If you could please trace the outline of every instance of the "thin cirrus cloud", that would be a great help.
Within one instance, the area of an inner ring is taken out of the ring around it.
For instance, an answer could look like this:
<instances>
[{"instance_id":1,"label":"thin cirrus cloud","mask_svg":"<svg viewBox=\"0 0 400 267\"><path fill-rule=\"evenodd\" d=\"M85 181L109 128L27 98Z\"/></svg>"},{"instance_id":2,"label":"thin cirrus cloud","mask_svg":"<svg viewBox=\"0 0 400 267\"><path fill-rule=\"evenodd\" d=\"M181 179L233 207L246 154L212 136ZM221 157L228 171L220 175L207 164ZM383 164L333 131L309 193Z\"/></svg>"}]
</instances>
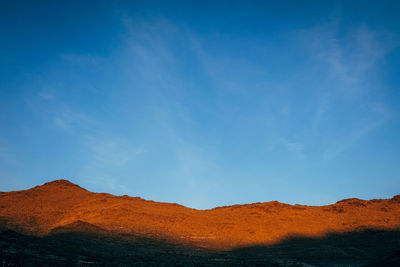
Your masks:
<instances>
[{"instance_id":1,"label":"thin cirrus cloud","mask_svg":"<svg viewBox=\"0 0 400 267\"><path fill-rule=\"evenodd\" d=\"M113 40L107 45L97 41L83 46L87 39L70 39L69 45L52 48L48 61L27 69L6 97L13 119L2 117L8 130L0 135L1 142L5 144L0 151L0 159L11 157L13 164L4 164L3 172L35 184L52 178L65 177L93 191L138 196L158 201L175 202L195 208L210 208L222 205L274 200L291 203L314 204L327 204L346 197L385 197L393 193L384 186L394 183L396 170L389 155L394 155L385 140L396 133L397 103L388 99L394 88L386 79L388 58L399 46L395 32L378 30L373 24L347 24L340 17L324 23L294 23L299 18L274 26L262 17L258 22L247 20L231 25L234 17L226 16L227 23L211 17L209 22L197 23L196 19L206 20L201 16L190 19L181 14L145 16L126 10L112 13L114 25L99 32L89 31L93 40ZM383 181L373 177L385 169L390 169ZM252 19L256 20L259 14L251 8ZM361 182L364 187L353 186Z\"/></svg>"},{"instance_id":2,"label":"thin cirrus cloud","mask_svg":"<svg viewBox=\"0 0 400 267\"><path fill-rule=\"evenodd\" d=\"M323 124L323 119L329 119L329 112L334 112L338 108L343 109L344 116L350 116L350 120L343 119L343 123L336 126L345 128L343 132L339 132L331 141L332 146L323 151L323 160L330 160L342 153L358 140L382 125L392 117L391 107L385 101L382 89L386 86L380 78L380 68L384 65L385 57L395 46L390 35L381 36L365 27L361 27L351 31L344 37L339 38L335 27L331 26L327 28L320 28L311 31L305 32L308 39L312 40L311 48L315 58L316 65L321 66L325 62L326 70L325 77L320 88L319 97L314 117L313 128L318 128L318 125Z\"/></svg>"},{"instance_id":3,"label":"thin cirrus cloud","mask_svg":"<svg viewBox=\"0 0 400 267\"><path fill-rule=\"evenodd\" d=\"M211 199L220 186L227 181L223 173L224 161L220 146L224 146L223 133L216 131L212 137L213 146L196 131L197 127L203 127L206 119L213 125L224 124L237 134L227 133L233 138L245 138L253 130L266 134L260 144L269 147L266 151L273 153L278 151L299 162L314 160L328 162L338 157L360 139L382 125L389 117L389 107L382 101L375 103L380 95L369 102L362 99L367 95L375 93L372 86L364 87L369 81L369 73L376 71L389 49L379 42L373 33L364 28L354 30L344 37L336 37L335 28L300 30L307 40L313 40L313 44L305 49L311 59L298 70L292 72L293 76L286 81L273 83L263 77L263 68L261 64L234 57L230 54L218 57L209 56L207 49L208 42L185 29L181 29L166 21L159 21L133 28L126 17L127 32L122 39L122 49L116 52L113 58L106 60L123 71L121 75L128 96L135 97L136 90L143 91L140 95L145 104L142 111L153 126L148 129L163 142L158 144L171 156L171 168L163 167L161 162L154 161L155 165L160 164L160 172L153 174L161 176L142 178L156 180L161 184L181 184L183 189L180 196L188 206L209 205L203 199ZM110 182L108 187L117 191L118 186L127 183L125 179L143 179L139 177L130 177L126 174L112 175L124 164L128 171L135 168L135 159L142 156L137 151L156 154L158 149L145 138L139 141L143 146L132 147L129 135L122 132L112 133L105 140L101 129L108 127L106 123L88 135L94 125L83 112L60 111L55 121L58 126L70 131L73 126L77 134L87 135L83 142L90 152L87 164L79 174L82 180L94 184L98 176ZM187 64L195 64L201 74L213 92L204 99L195 99L193 92L204 90L198 84L185 78L185 68ZM340 129L323 136L321 128L330 123L331 116L339 106L344 114L348 113L350 119L334 124ZM78 55L62 55L62 59L73 65L99 64L100 60ZM276 106L269 102L297 90L304 90L305 98L288 96L288 104ZM240 98L254 102L255 108L248 111L236 106ZM172 45L179 41L191 58L184 60ZM167 195L164 200L161 193L147 194L147 198L179 202ZM299 125L293 122L293 113L288 111L300 112L303 123ZM309 153L309 147L319 145L317 155ZM124 188L146 186L133 183ZM198 110L204 111L206 118L199 117ZM358 119L361 112L367 118L362 121ZM309 140L313 128L316 139ZM305 87L312 85L312 89L298 88L298 84ZM368 108L373 105L381 107L377 110ZM259 94L263 94L261 99L255 99ZM249 128L244 131L239 124ZM248 112L247 117L238 113ZM257 85L248 82L255 79ZM372 81L376 87L379 81ZM317 82L312 80L318 75ZM295 34L293 38L302 38Z\"/></svg>"},{"instance_id":4,"label":"thin cirrus cloud","mask_svg":"<svg viewBox=\"0 0 400 267\"><path fill-rule=\"evenodd\" d=\"M171 40L188 43L182 46L187 48L193 57L190 62L196 62L205 78L216 94L208 101L194 103L211 116L209 120L228 125L240 135L246 136L249 131L265 131L265 139L271 151L283 149L292 157L296 155L298 160L321 160L326 163L337 158L359 140L385 123L390 117L389 108L380 97L379 92L372 87L381 87L380 81L370 81L370 72L379 72L379 65L390 50L385 43L380 43L374 33L365 28L355 29L342 38L337 37L334 29L309 29L306 35L308 40L319 40L311 46L313 50L308 52L312 62L305 62L303 68L293 73L293 79L277 84L277 88L258 88L248 80L255 80L258 84L269 83L262 78L263 66L231 55L212 58L207 52L207 42L191 33L163 21L143 27L142 32L136 28L134 34L128 36L126 44L134 60L125 67L133 72L140 71L131 75L144 80L142 85L157 105L155 117L161 120L159 124L177 158L177 172L170 174L173 179L177 179L190 185L199 180L211 187L213 183L206 177L214 177L223 172L219 166L223 165L218 148L210 149L203 143L196 144L196 132L186 136L186 129L181 129L182 122L191 126L202 123L191 105L192 97L183 87L195 86L184 79L180 58L171 46ZM310 100L300 97L289 100L289 105L272 109L264 107L270 96L273 100L280 91L287 92L304 90ZM348 113L350 119L334 123L339 130L322 135L320 129L331 122L331 116L339 107L344 114ZM237 107L238 98L249 98L258 108L249 111L249 116L242 116L236 112L248 112ZM288 110L298 111L304 101L310 110L300 110L304 123L297 126L293 134L293 122ZM309 146L321 145L317 155L309 155ZM297 89L295 84L313 85L314 89ZM261 90L265 99L258 101L251 97L260 93L256 90ZM309 127L317 130L316 139L311 140ZM371 94L378 94L369 102L363 99ZM216 177L211 181L222 184L224 179ZM217 134L213 139L223 144L222 137ZM250 129L243 131L238 124L244 125ZM195 150L206 150L200 156ZM319 84L312 80L317 74ZM237 125L234 121L237 114L239 118ZM379 112L371 106L380 106ZM291 131L286 130L287 125L291 126ZM202 170L213 170L202 174ZM271 112L276 118L269 118ZM287 123L281 124L282 117ZM264 121L258 117L265 115ZM283 110L283 115L278 113ZM364 86L371 82L370 86Z\"/></svg>"}]
</instances>

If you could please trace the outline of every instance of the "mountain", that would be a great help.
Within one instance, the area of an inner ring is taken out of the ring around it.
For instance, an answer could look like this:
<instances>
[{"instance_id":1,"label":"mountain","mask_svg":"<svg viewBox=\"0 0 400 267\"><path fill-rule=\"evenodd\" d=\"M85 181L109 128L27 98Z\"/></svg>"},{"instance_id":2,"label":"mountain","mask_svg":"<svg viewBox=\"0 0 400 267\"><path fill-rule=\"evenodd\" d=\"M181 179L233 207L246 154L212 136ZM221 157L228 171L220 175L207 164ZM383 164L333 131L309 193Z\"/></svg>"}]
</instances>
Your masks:
<instances>
[{"instance_id":1,"label":"mountain","mask_svg":"<svg viewBox=\"0 0 400 267\"><path fill-rule=\"evenodd\" d=\"M57 180L26 190L0 193L0 228L3 232L0 242L3 246L1 255L9 262L13 262L13 255L20 254L26 259L40 262L42 254L48 256L49 250L54 250L51 255L62 258L57 264L70 260L76 263L83 260L76 255L91 253L89 248L83 253L80 245L89 242L86 247L99 251L97 245L109 253L127 255L134 249L137 255L149 255L149 259L153 258L151 251L164 256L166 252L186 256L182 258L201 259L213 265L233 265L232 255L247 255L237 264L242 265L249 259L262 259L272 266L286 266L285 260L310 256L311 261L350 259L355 265L380 260L391 261L394 256L394 263L400 250L400 195L387 199L362 200L353 198L340 201L332 205L320 206L290 205L274 201L270 202L220 207L208 210L198 210L185 207L177 204L156 202L142 199L138 197L119 196L103 193L94 193L66 180ZM58 255L57 244L70 244L69 250L74 252L62 257ZM35 251L34 256L25 253L27 244ZM10 249L10 242L16 242L22 249ZM141 254L137 252L137 248L141 248L147 253ZM304 244L312 244L310 252ZM379 243L366 245L364 241ZM95 253L92 258L100 257Z\"/></svg>"}]
</instances>

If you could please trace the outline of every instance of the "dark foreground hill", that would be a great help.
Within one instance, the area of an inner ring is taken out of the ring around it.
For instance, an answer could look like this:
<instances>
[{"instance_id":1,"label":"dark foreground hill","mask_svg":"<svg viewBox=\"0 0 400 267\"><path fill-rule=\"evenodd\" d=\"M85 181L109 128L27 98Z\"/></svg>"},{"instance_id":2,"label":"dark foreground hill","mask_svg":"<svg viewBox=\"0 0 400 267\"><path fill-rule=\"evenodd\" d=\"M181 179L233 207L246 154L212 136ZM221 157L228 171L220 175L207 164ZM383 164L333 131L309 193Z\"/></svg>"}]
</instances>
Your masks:
<instances>
[{"instance_id":1,"label":"dark foreground hill","mask_svg":"<svg viewBox=\"0 0 400 267\"><path fill-rule=\"evenodd\" d=\"M65 180L58 180L28 190L0 193L0 260L4 266L200 266L400 266L400 195L391 199L371 200L348 199L326 206L287 205L275 201L271 202L215 208L210 210L194 210L175 204L153 202L137 198L90 192Z\"/></svg>"}]
</instances>

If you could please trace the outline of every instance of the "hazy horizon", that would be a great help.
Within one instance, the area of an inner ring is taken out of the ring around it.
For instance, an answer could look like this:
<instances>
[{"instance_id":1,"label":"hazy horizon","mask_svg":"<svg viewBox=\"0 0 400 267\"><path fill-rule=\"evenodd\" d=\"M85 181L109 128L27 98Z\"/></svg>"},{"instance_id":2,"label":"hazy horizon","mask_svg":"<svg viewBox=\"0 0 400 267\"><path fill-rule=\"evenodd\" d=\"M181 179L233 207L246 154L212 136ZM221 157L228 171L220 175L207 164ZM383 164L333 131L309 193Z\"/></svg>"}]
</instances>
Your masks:
<instances>
[{"instance_id":1,"label":"hazy horizon","mask_svg":"<svg viewBox=\"0 0 400 267\"><path fill-rule=\"evenodd\" d=\"M353 197L364 199L389 198L400 193L400 26L399 1L105 1L1 1L0 9L0 191L22 190L57 179L66 179L91 191L133 196L161 202L171 202L198 209L207 209L220 206L277 200L289 204L322 205Z\"/></svg>"}]
</instances>

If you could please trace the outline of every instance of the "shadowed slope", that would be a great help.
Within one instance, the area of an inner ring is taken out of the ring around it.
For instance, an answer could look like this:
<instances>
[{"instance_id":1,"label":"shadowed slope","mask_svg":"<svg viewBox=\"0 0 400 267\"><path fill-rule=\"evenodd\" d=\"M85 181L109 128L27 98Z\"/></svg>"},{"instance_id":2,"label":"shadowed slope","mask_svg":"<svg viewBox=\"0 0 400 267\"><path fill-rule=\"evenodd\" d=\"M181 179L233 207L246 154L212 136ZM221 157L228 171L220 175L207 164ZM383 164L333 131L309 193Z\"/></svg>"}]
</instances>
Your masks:
<instances>
[{"instance_id":1,"label":"shadowed slope","mask_svg":"<svg viewBox=\"0 0 400 267\"><path fill-rule=\"evenodd\" d=\"M360 266L368 263L372 266L400 266L396 264L391 265L388 260L400 263L400 257L397 255L400 250L400 230L392 230L364 229L364 230L341 233L333 233L320 237L313 238L301 236L294 236L272 245L263 245L242 247L235 249L229 252L243 260L252 259L260 261L263 259L271 262L278 263L285 266L292 262L300 262L318 266ZM387 265L382 265L383 261L387 261Z\"/></svg>"},{"instance_id":2,"label":"shadowed slope","mask_svg":"<svg viewBox=\"0 0 400 267\"><path fill-rule=\"evenodd\" d=\"M41 237L23 235L9 230L0 233L0 261L9 266L122 266L306 266L310 267L315 266L399 266L400 260L400 231L393 231L368 229L361 231L330 234L321 238L292 237L272 245L243 247L232 250L222 251L207 250L152 238L146 238L129 235L111 233L97 227L82 222L78 222L67 227L60 229L49 235Z\"/></svg>"}]
</instances>

